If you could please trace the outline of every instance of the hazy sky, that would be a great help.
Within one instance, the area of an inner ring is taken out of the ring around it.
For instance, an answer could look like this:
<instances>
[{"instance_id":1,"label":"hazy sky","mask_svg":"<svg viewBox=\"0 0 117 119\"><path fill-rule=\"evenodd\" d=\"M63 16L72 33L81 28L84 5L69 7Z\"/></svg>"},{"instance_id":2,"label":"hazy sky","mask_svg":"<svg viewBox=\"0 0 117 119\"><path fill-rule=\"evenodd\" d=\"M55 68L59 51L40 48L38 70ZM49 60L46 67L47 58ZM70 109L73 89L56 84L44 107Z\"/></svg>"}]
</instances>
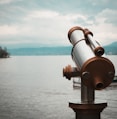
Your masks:
<instances>
[{"instance_id":1,"label":"hazy sky","mask_svg":"<svg viewBox=\"0 0 117 119\"><path fill-rule=\"evenodd\" d=\"M14 47L30 47L45 46L70 45L67 36L69 29L74 26L81 26L81 27L90 29L93 33L94 35L94 39L98 41L103 45L109 44L109 43L117 41L117 0L0 0L0 46L5 45L3 46Z\"/></svg>"}]
</instances>

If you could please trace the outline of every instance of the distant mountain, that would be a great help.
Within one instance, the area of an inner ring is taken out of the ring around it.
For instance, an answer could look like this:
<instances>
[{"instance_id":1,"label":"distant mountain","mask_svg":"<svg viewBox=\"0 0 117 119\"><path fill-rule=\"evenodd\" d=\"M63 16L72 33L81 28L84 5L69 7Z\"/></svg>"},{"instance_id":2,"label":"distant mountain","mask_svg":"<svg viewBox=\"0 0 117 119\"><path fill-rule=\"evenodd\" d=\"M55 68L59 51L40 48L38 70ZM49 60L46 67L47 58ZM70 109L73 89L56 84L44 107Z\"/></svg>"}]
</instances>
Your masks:
<instances>
[{"instance_id":1,"label":"distant mountain","mask_svg":"<svg viewBox=\"0 0 117 119\"><path fill-rule=\"evenodd\" d=\"M21 48L11 49L7 50L10 52L10 55L14 55L18 56L23 55L21 56L30 55L28 56L33 55L70 55L71 49L73 49L69 46L60 46L58 47L45 47L31 48Z\"/></svg>"},{"instance_id":2,"label":"distant mountain","mask_svg":"<svg viewBox=\"0 0 117 119\"><path fill-rule=\"evenodd\" d=\"M117 42L114 42L106 46L104 46L105 52L106 54L111 55L117 55Z\"/></svg>"},{"instance_id":3,"label":"distant mountain","mask_svg":"<svg viewBox=\"0 0 117 119\"><path fill-rule=\"evenodd\" d=\"M21 55L23 56L28 55L26 56L30 55L28 56L33 55L71 55L71 53L72 47L70 46L59 46L57 47L45 47L31 48L22 48L8 49L8 53L9 51L10 55L14 55L18 56ZM117 55L117 42L113 42L113 43L106 46L104 46L105 52L106 54L111 55Z\"/></svg>"}]
</instances>

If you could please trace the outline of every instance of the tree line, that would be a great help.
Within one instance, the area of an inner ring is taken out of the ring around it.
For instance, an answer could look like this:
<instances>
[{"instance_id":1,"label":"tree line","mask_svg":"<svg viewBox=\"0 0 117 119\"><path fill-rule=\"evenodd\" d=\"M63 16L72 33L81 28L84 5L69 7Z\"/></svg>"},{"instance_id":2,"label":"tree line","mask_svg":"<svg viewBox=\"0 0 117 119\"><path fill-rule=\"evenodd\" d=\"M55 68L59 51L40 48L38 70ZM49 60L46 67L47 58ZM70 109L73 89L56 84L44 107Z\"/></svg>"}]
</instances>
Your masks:
<instances>
[{"instance_id":1,"label":"tree line","mask_svg":"<svg viewBox=\"0 0 117 119\"><path fill-rule=\"evenodd\" d=\"M8 52L6 47L2 48L0 45L0 58L8 58L10 55Z\"/></svg>"}]
</instances>

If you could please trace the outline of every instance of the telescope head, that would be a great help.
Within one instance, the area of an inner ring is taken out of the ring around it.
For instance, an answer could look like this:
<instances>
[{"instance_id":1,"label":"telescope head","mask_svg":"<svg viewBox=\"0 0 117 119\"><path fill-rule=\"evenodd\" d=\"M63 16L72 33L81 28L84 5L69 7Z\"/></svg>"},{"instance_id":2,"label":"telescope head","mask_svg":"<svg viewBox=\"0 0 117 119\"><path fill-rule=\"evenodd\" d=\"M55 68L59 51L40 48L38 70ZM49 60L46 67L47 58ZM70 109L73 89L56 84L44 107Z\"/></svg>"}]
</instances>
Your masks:
<instances>
[{"instance_id":1,"label":"telescope head","mask_svg":"<svg viewBox=\"0 0 117 119\"><path fill-rule=\"evenodd\" d=\"M115 70L113 65L111 61L105 57L104 53L104 49L100 45L98 42L92 39L93 34L88 29L84 29L80 27L74 27L70 29L68 33L68 37L73 46L72 51L72 57L77 67L77 68L80 72L80 76L83 83L85 85L89 88L95 89L98 90L103 89L110 85L110 84L113 80L115 74Z\"/></svg>"}]
</instances>

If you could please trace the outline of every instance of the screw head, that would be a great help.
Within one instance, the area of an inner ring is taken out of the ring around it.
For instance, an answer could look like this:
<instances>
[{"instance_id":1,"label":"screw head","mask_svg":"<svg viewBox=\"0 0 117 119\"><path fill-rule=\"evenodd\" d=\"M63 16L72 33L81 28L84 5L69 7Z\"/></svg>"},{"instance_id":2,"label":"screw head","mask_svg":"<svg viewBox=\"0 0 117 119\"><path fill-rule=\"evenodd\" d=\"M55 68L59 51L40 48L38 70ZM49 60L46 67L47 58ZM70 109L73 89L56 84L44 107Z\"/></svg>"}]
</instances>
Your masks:
<instances>
[{"instance_id":1,"label":"screw head","mask_svg":"<svg viewBox=\"0 0 117 119\"><path fill-rule=\"evenodd\" d=\"M112 71L108 72L108 74L109 78L113 78L114 76L114 72L110 72Z\"/></svg>"},{"instance_id":2,"label":"screw head","mask_svg":"<svg viewBox=\"0 0 117 119\"><path fill-rule=\"evenodd\" d=\"M89 79L90 77L90 73L86 71L87 72L83 72L82 74L82 78L85 79Z\"/></svg>"}]
</instances>

